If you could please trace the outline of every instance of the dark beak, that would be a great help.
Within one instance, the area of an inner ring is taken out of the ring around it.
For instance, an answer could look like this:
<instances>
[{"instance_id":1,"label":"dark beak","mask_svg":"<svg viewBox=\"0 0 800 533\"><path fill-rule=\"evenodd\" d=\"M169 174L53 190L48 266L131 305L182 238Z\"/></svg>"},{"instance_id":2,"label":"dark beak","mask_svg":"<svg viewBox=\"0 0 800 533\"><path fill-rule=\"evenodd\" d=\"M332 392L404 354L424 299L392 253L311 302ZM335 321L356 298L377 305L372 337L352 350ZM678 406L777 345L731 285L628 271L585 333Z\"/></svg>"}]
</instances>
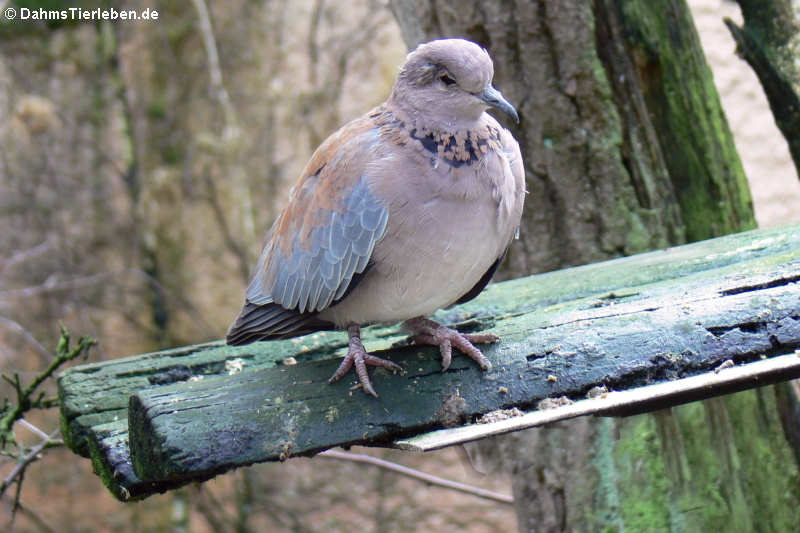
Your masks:
<instances>
[{"instance_id":1,"label":"dark beak","mask_svg":"<svg viewBox=\"0 0 800 533\"><path fill-rule=\"evenodd\" d=\"M511 103L508 102L498 90L491 85L490 85L482 92L477 94L476 96L490 107L492 107L500 110L512 117L518 124L519 121L519 116L516 110Z\"/></svg>"}]
</instances>

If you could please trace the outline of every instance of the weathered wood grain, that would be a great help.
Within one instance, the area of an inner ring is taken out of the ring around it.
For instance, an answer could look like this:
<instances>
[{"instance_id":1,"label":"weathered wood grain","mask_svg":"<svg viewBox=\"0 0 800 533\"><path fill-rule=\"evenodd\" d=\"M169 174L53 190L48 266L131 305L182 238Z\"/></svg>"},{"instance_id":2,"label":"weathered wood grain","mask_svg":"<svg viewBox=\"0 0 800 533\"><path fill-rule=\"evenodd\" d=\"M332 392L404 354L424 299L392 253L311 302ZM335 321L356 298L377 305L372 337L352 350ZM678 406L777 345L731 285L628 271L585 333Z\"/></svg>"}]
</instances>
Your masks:
<instances>
[{"instance_id":1,"label":"weathered wood grain","mask_svg":"<svg viewBox=\"0 0 800 533\"><path fill-rule=\"evenodd\" d=\"M94 471L113 495L120 501L129 501L141 499L148 496L177 488L193 481L203 481L202 477L195 477L171 481L143 481L134 473L130 455L130 449L128 443L128 426L127 419L96 425L90 430L91 438L86 439Z\"/></svg>"},{"instance_id":2,"label":"weathered wood grain","mask_svg":"<svg viewBox=\"0 0 800 533\"><path fill-rule=\"evenodd\" d=\"M587 415L606 416L628 416L682 403L696 401L723 394L728 394L755 387L767 385L800 376L800 349L793 354L773 357L742 365L736 365L731 361L727 361L715 369L695 376L635 388L623 391L611 391L597 390L587 399L574 402L558 399L547 406L540 405L540 409L526 413L502 411L491 413L481 419L479 423L439 430L395 441L394 445L400 449L419 452L436 450L446 447Z\"/></svg>"},{"instance_id":3,"label":"weathered wood grain","mask_svg":"<svg viewBox=\"0 0 800 533\"><path fill-rule=\"evenodd\" d=\"M514 406L525 409L550 396L581 397L599 383L611 388L628 388L706 371L729 359L739 363L793 351L800 343L800 249L794 248L776 265L774 255L746 261L747 254L771 243L763 242L729 254L744 260L722 262L726 264L669 280L643 284L631 289L538 306L526 306L526 300L516 300L517 307L503 309L509 298L496 300L494 314L473 316L470 331L492 329L504 342L483 349L495 367L485 374L466 358L458 358L447 373L441 373L436 350L409 346L376 351L379 356L392 358L404 367L405 375L395 376L380 370L373 373L380 399L366 399L362 393L348 394L347 383L326 384L338 361L322 360L300 365L261 369L227 378L212 378L136 392L129 403L130 443L135 472L144 479L167 480L214 473L255 462L311 453L337 445L363 444L384 445L395 439L471 419L489 411ZM489 297L510 286L526 287L536 283L536 277L500 285ZM625 270L632 259L583 269ZM551 277L586 275L579 269L554 273ZM637 257L641 269L646 270L648 257Z\"/></svg>"},{"instance_id":4,"label":"weathered wood grain","mask_svg":"<svg viewBox=\"0 0 800 533\"><path fill-rule=\"evenodd\" d=\"M229 347L222 341L88 364L68 369L60 375L58 381L61 406L62 433L68 446L78 454L89 458L88 440L90 431L96 426L122 419L127 420L127 406L129 396L139 390L150 387L159 387L169 384L203 376L227 376L240 364L248 370L252 369L270 367L291 356L306 359L314 357L331 357L330 352L346 344L344 338L332 334L330 341L319 342L327 337L306 337L299 343L288 341L273 342L270 350L254 350L253 346Z\"/></svg>"},{"instance_id":5,"label":"weathered wood grain","mask_svg":"<svg viewBox=\"0 0 800 533\"><path fill-rule=\"evenodd\" d=\"M491 285L473 302L438 313L436 318L467 331L490 329L504 340L484 349L495 369L485 374L465 357L456 357L449 371L442 374L436 349L403 345L404 334L395 326L367 328L366 349L401 363L406 374L397 376L373 369L373 382L380 396L378 401L350 388L354 380L326 384L346 346L344 334L329 332L292 340L231 347L214 343L77 367L62 374L59 380L65 438L75 452L93 456L97 470L111 472L109 488L119 497L139 498L195 478L205 478L233 467L355 443L381 445L460 421L468 422L481 413L507 407L533 408L541 398L564 395L577 400L595 385L624 389L704 372L729 359L741 363L791 352L800 345L800 226L744 233L661 251ZM126 448L125 428L113 422L130 418L130 448ZM282 364L292 357L297 364Z\"/></svg>"}]
</instances>

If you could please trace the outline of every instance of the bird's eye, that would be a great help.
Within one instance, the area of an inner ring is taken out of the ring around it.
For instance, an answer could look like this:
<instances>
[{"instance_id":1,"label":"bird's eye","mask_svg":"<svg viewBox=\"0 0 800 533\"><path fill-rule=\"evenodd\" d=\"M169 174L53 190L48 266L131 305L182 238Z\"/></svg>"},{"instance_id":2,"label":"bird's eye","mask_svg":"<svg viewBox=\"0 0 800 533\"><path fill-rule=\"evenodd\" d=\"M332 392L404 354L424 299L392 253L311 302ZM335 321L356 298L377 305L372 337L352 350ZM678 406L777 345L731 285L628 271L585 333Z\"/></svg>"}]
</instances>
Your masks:
<instances>
[{"instance_id":1,"label":"bird's eye","mask_svg":"<svg viewBox=\"0 0 800 533\"><path fill-rule=\"evenodd\" d=\"M451 86L456 84L456 82L449 74L445 73L442 73L439 78L445 86Z\"/></svg>"}]
</instances>

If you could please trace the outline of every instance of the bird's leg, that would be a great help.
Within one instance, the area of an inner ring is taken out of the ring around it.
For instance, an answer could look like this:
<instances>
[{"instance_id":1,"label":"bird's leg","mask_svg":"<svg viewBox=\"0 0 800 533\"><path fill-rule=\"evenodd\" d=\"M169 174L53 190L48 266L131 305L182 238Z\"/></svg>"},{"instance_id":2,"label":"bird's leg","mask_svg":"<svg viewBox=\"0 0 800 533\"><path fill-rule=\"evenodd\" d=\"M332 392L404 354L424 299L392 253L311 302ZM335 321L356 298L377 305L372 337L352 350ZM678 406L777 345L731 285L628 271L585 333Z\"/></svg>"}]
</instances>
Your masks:
<instances>
[{"instance_id":1,"label":"bird's leg","mask_svg":"<svg viewBox=\"0 0 800 533\"><path fill-rule=\"evenodd\" d=\"M454 346L476 362L483 370L487 371L491 369L491 362L472 344L491 343L498 342L500 338L492 334L463 334L453 329L443 326L432 320L422 317L417 317L406 321L404 325L415 334L412 338L415 344L425 344L439 347L442 359L442 372L446 371L450 365L452 357L452 347Z\"/></svg>"},{"instance_id":2,"label":"bird's leg","mask_svg":"<svg viewBox=\"0 0 800 533\"><path fill-rule=\"evenodd\" d=\"M335 382L348 373L351 367L355 365L356 373L364 391L376 397L378 396L371 384L367 370L365 365L378 366L394 371L403 371L400 366L388 360L376 357L367 353L361 341L360 332L360 326L355 324L350 324L347 329L349 337L349 346L347 354L336 371L329 380L329 383Z\"/></svg>"}]
</instances>

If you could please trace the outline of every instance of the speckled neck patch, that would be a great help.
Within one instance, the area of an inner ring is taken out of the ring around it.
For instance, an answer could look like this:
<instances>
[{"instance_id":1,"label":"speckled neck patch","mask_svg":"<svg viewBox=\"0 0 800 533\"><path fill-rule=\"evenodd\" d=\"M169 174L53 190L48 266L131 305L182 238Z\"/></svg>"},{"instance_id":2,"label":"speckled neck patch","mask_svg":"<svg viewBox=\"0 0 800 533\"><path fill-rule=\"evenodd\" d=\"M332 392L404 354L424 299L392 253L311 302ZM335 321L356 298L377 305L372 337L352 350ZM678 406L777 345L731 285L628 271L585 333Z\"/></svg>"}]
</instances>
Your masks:
<instances>
[{"instance_id":1,"label":"speckled neck patch","mask_svg":"<svg viewBox=\"0 0 800 533\"><path fill-rule=\"evenodd\" d=\"M421 147L432 156L430 161L432 166L436 166L442 162L456 168L477 163L490 150L501 150L500 129L486 124L478 130L458 131L454 133L432 131L420 128L408 128L404 122L385 109L378 109L371 116L380 127L396 132L392 136L394 141L401 145L405 145L409 140L418 142ZM404 132L407 136L398 134L397 132Z\"/></svg>"}]
</instances>

